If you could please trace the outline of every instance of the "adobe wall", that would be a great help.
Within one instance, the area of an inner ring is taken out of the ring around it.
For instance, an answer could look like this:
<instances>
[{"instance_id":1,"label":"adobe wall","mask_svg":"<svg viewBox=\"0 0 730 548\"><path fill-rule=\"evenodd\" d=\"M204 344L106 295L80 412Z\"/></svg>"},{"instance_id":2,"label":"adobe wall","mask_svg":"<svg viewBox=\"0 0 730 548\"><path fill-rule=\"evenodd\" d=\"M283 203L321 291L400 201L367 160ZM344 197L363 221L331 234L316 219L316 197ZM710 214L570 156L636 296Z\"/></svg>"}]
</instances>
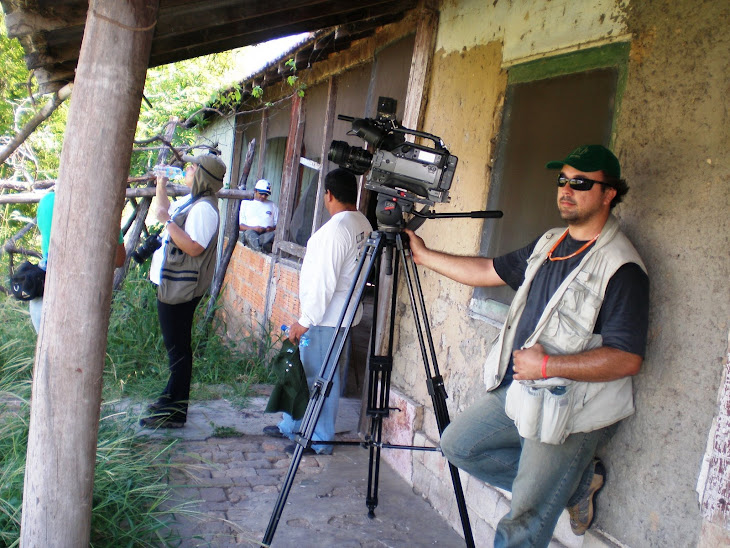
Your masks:
<instances>
[{"instance_id":1,"label":"adobe wall","mask_svg":"<svg viewBox=\"0 0 730 548\"><path fill-rule=\"evenodd\" d=\"M730 44L726 23L730 17L730 4L712 1L606 2L582 3L556 2L443 2L424 130L441 136L459 160L450 205L438 210L466 211L485 206L506 81L505 67L518 61L610 42L617 36L631 38L628 80L615 124L615 148L632 191L617 211L621 224L642 255L651 277L650 337L645 363L636 381L637 414L625 421L603 455L610 478L599 499L600 510L590 536L605 534L628 546L688 546L729 529L727 514L700 508L696 487L701 476L708 439L715 415L727 416L730 410L718 407L718 394L725 366L730 313L729 271L730 133L727 104ZM469 316L470 290L428 271L421 276L452 417L483 392L481 366L497 328ZM404 297L400 307L393 385L417 406L424 406L422 425L416 422L415 442L438 443L408 306ZM409 473L416 489L424 493L460 529L452 502L454 496L442 463L432 456L414 453ZM477 253L483 223L474 220L428 221L418 232L431 247L460 254ZM484 546L489 544L489 525L507 510L505 497L464 475L469 503ZM556 535L565 545L578 546L583 541L572 536L562 520ZM725 493L728 482L716 481L707 487Z\"/></svg>"}]
</instances>

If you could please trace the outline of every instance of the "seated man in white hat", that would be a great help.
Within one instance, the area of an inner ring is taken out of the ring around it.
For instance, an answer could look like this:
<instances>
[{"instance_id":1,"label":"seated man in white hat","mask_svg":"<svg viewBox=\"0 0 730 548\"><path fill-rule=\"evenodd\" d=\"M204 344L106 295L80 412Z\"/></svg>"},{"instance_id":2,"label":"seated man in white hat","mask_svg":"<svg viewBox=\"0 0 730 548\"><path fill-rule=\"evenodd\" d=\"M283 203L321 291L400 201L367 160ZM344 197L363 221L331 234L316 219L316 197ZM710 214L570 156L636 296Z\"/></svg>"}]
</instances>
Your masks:
<instances>
[{"instance_id":1,"label":"seated man in white hat","mask_svg":"<svg viewBox=\"0 0 730 548\"><path fill-rule=\"evenodd\" d=\"M271 253L278 217L278 206L268 199L271 193L271 185L266 179L260 179L254 186L254 200L245 200L241 202L239 221L239 227L242 232L241 240L248 246L257 251L263 251Z\"/></svg>"}]
</instances>

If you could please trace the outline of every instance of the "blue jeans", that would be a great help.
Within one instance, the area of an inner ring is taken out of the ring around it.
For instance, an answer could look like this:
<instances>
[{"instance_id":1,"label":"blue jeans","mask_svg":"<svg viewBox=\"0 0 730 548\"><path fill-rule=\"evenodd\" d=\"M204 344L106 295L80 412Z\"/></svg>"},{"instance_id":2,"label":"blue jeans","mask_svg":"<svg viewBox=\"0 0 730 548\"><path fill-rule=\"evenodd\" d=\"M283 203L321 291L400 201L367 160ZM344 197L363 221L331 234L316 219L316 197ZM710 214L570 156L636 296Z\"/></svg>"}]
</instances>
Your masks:
<instances>
[{"instance_id":1,"label":"blue jeans","mask_svg":"<svg viewBox=\"0 0 730 548\"><path fill-rule=\"evenodd\" d=\"M247 230L243 232L242 241L249 247L259 252L264 251L270 253L272 252L272 246L275 235L274 231L267 232L260 234L253 230Z\"/></svg>"},{"instance_id":2,"label":"blue jeans","mask_svg":"<svg viewBox=\"0 0 730 548\"><path fill-rule=\"evenodd\" d=\"M341 356L338 369L333 376L331 389L329 395L324 402L312 436L312 441L326 441L333 440L335 435L335 425L338 409L340 393L340 378L344 365L348 363L350 352L350 341L348 336ZM300 345L300 356L310 390L319 375L330 343L335 331L335 327L313 326L306 333L310 343L304 347ZM293 440L300 427L301 421L295 420L287 413L283 413L282 421L278 425L280 431ZM333 450L333 445L311 445L318 454L331 454ZM322 376L326 377L330 372L332 365L332 358L325 372ZM334 348L331 358L335 355L342 333L341 333Z\"/></svg>"},{"instance_id":3,"label":"blue jeans","mask_svg":"<svg viewBox=\"0 0 730 548\"><path fill-rule=\"evenodd\" d=\"M560 445L545 444L534 440L521 438L514 423L504 412L507 387L502 386L478 400L447 427L441 439L441 449L452 464L489 484L512 492L511 510L498 524L494 541L494 547L547 547L563 508L576 504L586 494L594 473L594 455L598 446L609 439L615 429L611 426L593 432L572 434Z\"/></svg>"}]
</instances>

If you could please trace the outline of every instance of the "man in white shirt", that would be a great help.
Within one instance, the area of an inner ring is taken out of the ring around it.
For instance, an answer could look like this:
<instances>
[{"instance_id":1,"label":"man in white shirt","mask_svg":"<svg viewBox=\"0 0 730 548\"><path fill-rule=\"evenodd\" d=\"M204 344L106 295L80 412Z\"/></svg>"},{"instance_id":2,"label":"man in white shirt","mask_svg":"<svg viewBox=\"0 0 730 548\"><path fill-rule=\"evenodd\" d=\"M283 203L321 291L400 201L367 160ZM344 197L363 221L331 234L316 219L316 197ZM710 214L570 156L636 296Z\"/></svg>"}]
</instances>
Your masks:
<instances>
[{"instance_id":1,"label":"man in white shirt","mask_svg":"<svg viewBox=\"0 0 730 548\"><path fill-rule=\"evenodd\" d=\"M357 272L358 260L372 228L366 217L357 210L357 180L353 174L343 169L335 169L326 175L324 204L331 218L309 239L299 278L300 317L290 328L289 337L292 342L299 343L300 355L310 389L319 374L343 308L347 303L347 295ZM324 403L312 437L312 441L328 441L333 439L340 392L340 376L338 371L333 376L331 390ZM284 412L283 420L278 425L278 434L273 426L265 429L266 434L287 436L292 440L299 429L300 423ZM332 454L333 446L317 444L305 449L304 453ZM352 321L353 327L359 323L362 314L361 305ZM343 351L344 361L349 357L349 346L347 342ZM307 344L301 342L306 333ZM286 451L293 452L293 444Z\"/></svg>"},{"instance_id":2,"label":"man in white shirt","mask_svg":"<svg viewBox=\"0 0 730 548\"><path fill-rule=\"evenodd\" d=\"M245 200L241 202L239 218L239 227L242 232L242 241L248 246L257 251L263 251L271 253L278 217L278 206L270 201L271 187L270 183L264 179L260 179L254 187L254 200Z\"/></svg>"}]
</instances>

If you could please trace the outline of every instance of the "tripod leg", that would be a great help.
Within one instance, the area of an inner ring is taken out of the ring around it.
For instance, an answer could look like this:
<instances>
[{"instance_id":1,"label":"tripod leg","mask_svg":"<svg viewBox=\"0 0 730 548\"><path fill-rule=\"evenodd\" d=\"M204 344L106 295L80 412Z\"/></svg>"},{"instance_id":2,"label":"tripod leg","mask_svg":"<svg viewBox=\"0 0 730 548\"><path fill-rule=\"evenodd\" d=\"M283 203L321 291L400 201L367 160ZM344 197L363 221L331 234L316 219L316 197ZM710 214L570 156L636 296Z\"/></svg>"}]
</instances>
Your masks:
<instances>
[{"instance_id":1,"label":"tripod leg","mask_svg":"<svg viewBox=\"0 0 730 548\"><path fill-rule=\"evenodd\" d=\"M272 541L302 457L303 449L311 445L312 435L326 398L329 394L334 376L337 372L337 366L340 358L357 310L357 305L362 299L366 283L382 244L382 235L375 232L376 238L370 238L366 244L366 252L360 257L357 272L349 290L346 302L339 319L318 376L310 390L310 398L301 423L301 430L296 439L297 445L283 485L278 497L263 539L264 545L269 545ZM356 306L349 306L354 302Z\"/></svg>"},{"instance_id":2,"label":"tripod leg","mask_svg":"<svg viewBox=\"0 0 730 548\"><path fill-rule=\"evenodd\" d=\"M396 238L400 259L405 275L413 314L427 377L427 387L432 400L439 433L443 432L450 422L446 400L447 396L444 385L443 379L439 372L434 343L430 329L421 285L415 263L410 252L406 253L403 243L402 235L398 234ZM462 486L458 468L449 463L450 472L467 547L471 548L475 546ZM428 345L428 354L424 340L424 331Z\"/></svg>"},{"instance_id":3,"label":"tripod leg","mask_svg":"<svg viewBox=\"0 0 730 548\"><path fill-rule=\"evenodd\" d=\"M383 271L388 275L392 275L392 288L390 296L390 305L388 345L385 355L376 355L375 340L375 331L371 332L371 352L369 362L368 406L367 413L371 417L370 434L370 448L368 478L368 491L366 502L369 511L368 517L375 518L374 510L378 504L378 492L382 436L382 420L390 415L389 397L393 358L393 340L397 300L398 268L392 269L392 252L394 244L393 234L389 234L383 247L376 275ZM376 298L374 304L376 310L378 305L379 287L376 285Z\"/></svg>"}]
</instances>

